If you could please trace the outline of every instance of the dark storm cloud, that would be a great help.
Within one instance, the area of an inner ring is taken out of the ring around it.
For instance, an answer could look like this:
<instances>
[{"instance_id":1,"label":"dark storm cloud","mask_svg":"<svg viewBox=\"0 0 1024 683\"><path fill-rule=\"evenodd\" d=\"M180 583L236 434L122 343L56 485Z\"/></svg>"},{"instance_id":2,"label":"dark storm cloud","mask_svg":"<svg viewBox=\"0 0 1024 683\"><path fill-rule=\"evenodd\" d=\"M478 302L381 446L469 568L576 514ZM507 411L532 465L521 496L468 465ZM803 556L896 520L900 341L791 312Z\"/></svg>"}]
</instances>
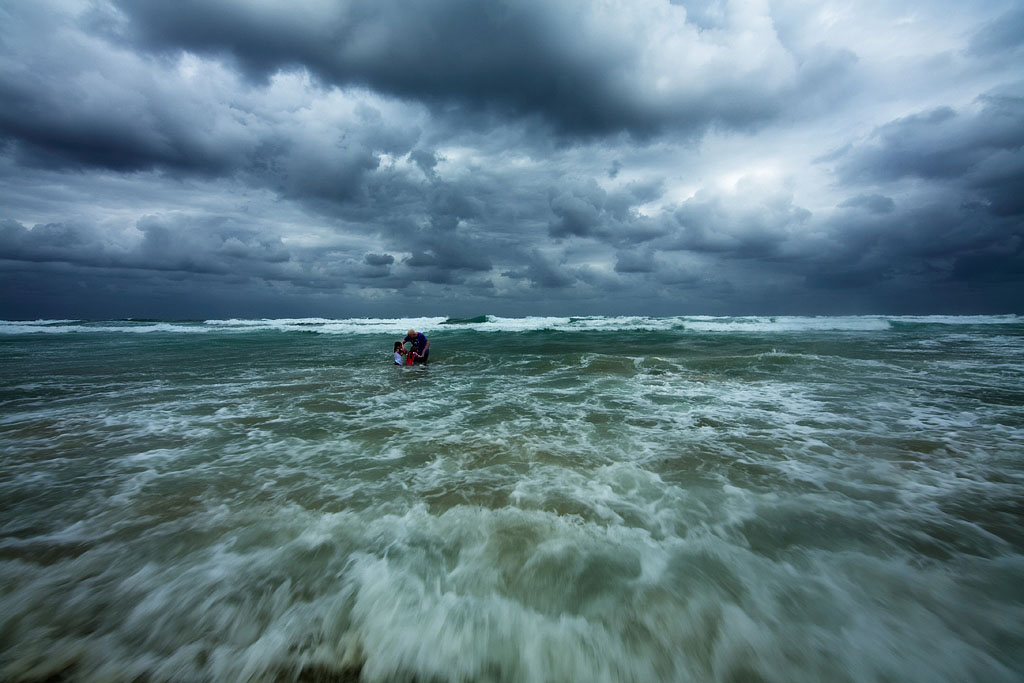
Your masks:
<instances>
[{"instance_id":1,"label":"dark storm cloud","mask_svg":"<svg viewBox=\"0 0 1024 683\"><path fill-rule=\"evenodd\" d=\"M423 172L428 178L433 179L437 176L435 170L438 160L435 153L426 150L418 149L410 152L410 158Z\"/></svg>"},{"instance_id":2,"label":"dark storm cloud","mask_svg":"<svg viewBox=\"0 0 1024 683\"><path fill-rule=\"evenodd\" d=\"M276 121L254 110L254 104L211 96L174 100L150 79L145 79L128 92L120 88L101 101L82 103L96 96L70 97L60 80L32 87L0 81L0 95L8 104L0 109L0 134L21 164L39 167L78 169L91 166L121 172L153 169L210 176L245 174L251 183L266 186L284 197L316 201L345 202L360 198L366 175L378 168L381 153L405 154L416 140L415 133L382 123L378 112L368 105L355 106L350 113L334 115L337 128L324 123L303 127L297 122ZM220 120L210 120L210 110L219 111Z\"/></svg>"},{"instance_id":3,"label":"dark storm cloud","mask_svg":"<svg viewBox=\"0 0 1024 683\"><path fill-rule=\"evenodd\" d=\"M361 199L367 174L378 168L381 154L405 155L412 149L420 132L405 121L385 120L369 96L344 97L327 91L314 92L320 99L310 102L302 70L280 74L261 88L252 88L219 64L199 62L181 53L160 59L149 59L97 42L93 36L76 35L73 20L56 12L51 15L26 3L11 7L11 18L23 30L7 32L4 43L22 68L0 67L0 141L20 164L33 167L76 170L96 168L125 172L155 169L176 175L229 176L242 173L251 184L268 187L284 197L315 202L346 202ZM53 50L39 48L38 35L71 34ZM288 102L298 88L304 90L302 102Z\"/></svg>"},{"instance_id":4,"label":"dark storm cloud","mask_svg":"<svg viewBox=\"0 0 1024 683\"><path fill-rule=\"evenodd\" d=\"M437 183L431 188L428 208L431 224L436 230L449 231L457 227L460 221L478 218L485 212L481 201L458 187L443 183Z\"/></svg>"},{"instance_id":5,"label":"dark storm cloud","mask_svg":"<svg viewBox=\"0 0 1024 683\"><path fill-rule=\"evenodd\" d=\"M46 83L14 81L7 72L0 75L0 98L5 104L0 109L0 138L15 145L14 150L23 164L48 167L101 167L119 171L131 171L156 167L198 171L220 172L232 166L238 151L226 145L209 144L192 131L186 121L173 112L173 107L154 106L151 100L133 103L139 106L111 106L111 100L93 97L94 93L68 91L61 81Z\"/></svg>"},{"instance_id":6,"label":"dark storm cloud","mask_svg":"<svg viewBox=\"0 0 1024 683\"><path fill-rule=\"evenodd\" d=\"M677 229L665 247L702 253L714 253L733 258L770 260L785 257L789 246L796 245L801 249L805 238L799 228L811 218L811 212L794 204L790 194L782 192L759 198L726 196L702 192L678 207L673 216Z\"/></svg>"},{"instance_id":7,"label":"dark storm cloud","mask_svg":"<svg viewBox=\"0 0 1024 683\"><path fill-rule=\"evenodd\" d=\"M142 47L172 52L182 49L232 58L253 78L264 79L279 70L302 65L330 84L365 86L400 97L510 116L540 116L562 132L588 135L620 130L647 135L668 127L701 129L711 123L747 127L775 116L792 98L810 96L823 84L836 84L851 65L849 52L819 49L796 55L778 41L770 17L752 15L758 9L688 11L652 1L603 10L582 2L540 2L492 3L473 0L439 0L413 5L397 0L363 3L301 3L297 6L190 0L171 4L154 0L134 0L117 4L130 21L126 30ZM762 58L754 64L733 49L742 46L759 50ZM623 28L615 12L633 10L635 21Z\"/></svg>"},{"instance_id":8,"label":"dark storm cloud","mask_svg":"<svg viewBox=\"0 0 1024 683\"><path fill-rule=\"evenodd\" d=\"M654 272L656 268L652 251L648 250L644 251L621 251L617 254L615 267L615 271L619 273L647 273Z\"/></svg>"},{"instance_id":9,"label":"dark storm cloud","mask_svg":"<svg viewBox=\"0 0 1024 683\"><path fill-rule=\"evenodd\" d=\"M289 261L291 257L278 238L262 235L250 228L228 224L221 220L204 217L173 216L167 217L145 216L136 223L138 238L127 244L113 244L96 226L67 224L36 225L32 229L10 220L0 221L0 259L38 262L59 262L95 268L114 268L265 277L273 275L273 265Z\"/></svg>"},{"instance_id":10,"label":"dark storm cloud","mask_svg":"<svg viewBox=\"0 0 1024 683\"><path fill-rule=\"evenodd\" d=\"M594 195L599 192L588 192L589 187L561 192L551 199L551 208L556 217L549 230L550 235L554 237L581 236L589 236L601 229L601 211L596 204L602 200Z\"/></svg>"},{"instance_id":11,"label":"dark storm cloud","mask_svg":"<svg viewBox=\"0 0 1024 683\"><path fill-rule=\"evenodd\" d=\"M969 46L969 50L972 54L980 56L1005 55L1020 50L1024 45L1024 7L1015 7L989 22L972 37Z\"/></svg>"},{"instance_id":12,"label":"dark storm cloud","mask_svg":"<svg viewBox=\"0 0 1024 683\"><path fill-rule=\"evenodd\" d=\"M632 183L615 192L609 192L600 187L593 178L583 181L572 182L563 180L561 185L549 189L549 207L553 217L548 226L548 236L559 239L575 237L592 238L617 246L640 244L664 235L666 231L659 221L653 221L637 213L637 207L660 197L663 191L659 182Z\"/></svg>"},{"instance_id":13,"label":"dark storm cloud","mask_svg":"<svg viewBox=\"0 0 1024 683\"><path fill-rule=\"evenodd\" d=\"M805 276L808 287L835 290L880 287L897 291L910 287L942 287L962 283L975 287L990 281L1024 283L1024 270L1021 265L1024 229L1019 220L995 216L983 205L966 203L960 195L936 193L927 198L915 197L909 208L900 207L886 197L861 195L843 203L844 211L829 215L816 226L821 238L808 249L797 252L786 263L794 272ZM976 265L989 261L993 270L988 271ZM1003 290L999 296L1009 296L1009 290Z\"/></svg>"},{"instance_id":14,"label":"dark storm cloud","mask_svg":"<svg viewBox=\"0 0 1024 683\"><path fill-rule=\"evenodd\" d=\"M415 240L416 249L411 256L403 260L403 264L415 269L421 269L425 279L432 282L453 282L467 271L489 271L492 267L489 242L470 236L455 236L435 233L422 236Z\"/></svg>"},{"instance_id":15,"label":"dark storm cloud","mask_svg":"<svg viewBox=\"0 0 1024 683\"><path fill-rule=\"evenodd\" d=\"M1020 298L1024 203L1024 116L1018 72L1020 9L999 0L974 5L876 3L861 13L827 1L812 9L789 3L649 0L481 2L466 0L264 3L247 1L41 0L0 7L0 283L20 301L72 315L99 301L176 314L208 304L231 315L366 312L457 314L604 311L745 312L761 307L820 312L889 306L907 292L909 306L941 307L946 300L1004 310ZM952 6L962 9L956 30L947 27Z\"/></svg>"},{"instance_id":16,"label":"dark storm cloud","mask_svg":"<svg viewBox=\"0 0 1024 683\"><path fill-rule=\"evenodd\" d=\"M1019 287L1024 278L1024 249L1021 238L1015 242L1002 245L995 245L960 255L956 260L950 274L952 280L976 285L993 283L1015 285Z\"/></svg>"},{"instance_id":17,"label":"dark storm cloud","mask_svg":"<svg viewBox=\"0 0 1024 683\"><path fill-rule=\"evenodd\" d=\"M838 158L838 171L845 182L879 186L911 179L929 184L917 186L902 208L889 198L877 195L859 195L839 204L846 209L862 209L864 217L846 215L834 230L847 257L845 263L826 264L810 279L813 285L853 287L912 274L926 280L971 283L976 287L986 282L1024 282L1022 251L1024 240L1024 98L1012 95L985 95L966 111L943 107L907 116L880 126L866 143L853 146Z\"/></svg>"},{"instance_id":18,"label":"dark storm cloud","mask_svg":"<svg viewBox=\"0 0 1024 683\"><path fill-rule=\"evenodd\" d=\"M390 254L375 254L369 253L365 255L364 261L367 265L377 267L390 265L390 264L394 263L394 257Z\"/></svg>"},{"instance_id":19,"label":"dark storm cloud","mask_svg":"<svg viewBox=\"0 0 1024 683\"><path fill-rule=\"evenodd\" d=\"M844 179L851 182L890 181L908 177L936 180L957 179L996 166L1012 174L1017 164L1005 162L1020 158L1024 144L1024 97L1012 95L990 95L979 98L976 111L959 112L947 106L895 120L876 129L868 143L852 149L840 159L839 170Z\"/></svg>"},{"instance_id":20,"label":"dark storm cloud","mask_svg":"<svg viewBox=\"0 0 1024 683\"><path fill-rule=\"evenodd\" d=\"M3 46L8 58L0 72L0 136L23 164L46 167L98 167L127 172L156 167L176 170L220 173L237 165L252 143L233 134L245 131L223 129L223 120L209 120L222 112L189 109L190 99L181 99L175 89L160 82L159 73L141 67L137 59L105 49L73 30L69 16L43 3L17 3L6 6Z\"/></svg>"},{"instance_id":21,"label":"dark storm cloud","mask_svg":"<svg viewBox=\"0 0 1024 683\"><path fill-rule=\"evenodd\" d=\"M577 281L577 276L562 264L558 263L555 259L535 249L531 251L527 257L526 266L522 269L506 271L503 275L511 279L529 281L534 288L547 289L559 289L571 286Z\"/></svg>"},{"instance_id":22,"label":"dark storm cloud","mask_svg":"<svg viewBox=\"0 0 1024 683\"><path fill-rule=\"evenodd\" d=\"M898 214L898 219L888 216L866 215L862 221L844 221L841 226L834 226L835 244L827 256L808 263L806 272L809 286L839 289L883 284L896 285L910 282L931 283L935 286L951 283L962 283L978 286L988 281L1024 283L1023 257L1024 235L1020 225L992 219L987 213L951 202L942 202ZM991 271L977 266L988 261Z\"/></svg>"},{"instance_id":23,"label":"dark storm cloud","mask_svg":"<svg viewBox=\"0 0 1024 683\"><path fill-rule=\"evenodd\" d=\"M876 194L868 195L863 194L843 201L838 206L842 208L858 208L866 210L872 213L881 214L890 213L895 210L895 202L889 197Z\"/></svg>"}]
</instances>

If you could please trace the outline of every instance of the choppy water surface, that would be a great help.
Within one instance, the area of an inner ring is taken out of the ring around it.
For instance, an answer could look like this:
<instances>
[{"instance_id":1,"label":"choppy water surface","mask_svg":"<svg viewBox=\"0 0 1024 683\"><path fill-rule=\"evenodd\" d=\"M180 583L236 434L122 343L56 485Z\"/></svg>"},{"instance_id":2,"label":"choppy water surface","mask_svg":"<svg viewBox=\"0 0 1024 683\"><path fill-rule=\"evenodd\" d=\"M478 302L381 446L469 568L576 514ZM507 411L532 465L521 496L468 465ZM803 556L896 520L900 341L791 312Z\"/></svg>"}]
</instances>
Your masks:
<instances>
[{"instance_id":1,"label":"choppy water surface","mask_svg":"<svg viewBox=\"0 0 1024 683\"><path fill-rule=\"evenodd\" d=\"M452 325L442 319L0 323L0 679L16 681L280 681L320 679L382 681L1015 681L1024 668L1024 319L1008 318L483 318ZM392 366L391 345L412 325L433 342L430 366Z\"/></svg>"}]
</instances>

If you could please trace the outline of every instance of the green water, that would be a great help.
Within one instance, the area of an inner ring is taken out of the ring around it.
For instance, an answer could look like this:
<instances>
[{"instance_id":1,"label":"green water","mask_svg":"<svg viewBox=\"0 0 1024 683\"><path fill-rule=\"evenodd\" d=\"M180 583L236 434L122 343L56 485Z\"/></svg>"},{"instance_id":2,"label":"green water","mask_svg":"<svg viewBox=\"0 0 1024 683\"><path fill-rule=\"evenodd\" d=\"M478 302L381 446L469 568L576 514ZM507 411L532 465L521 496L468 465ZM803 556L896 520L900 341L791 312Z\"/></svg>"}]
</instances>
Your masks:
<instances>
[{"instance_id":1,"label":"green water","mask_svg":"<svg viewBox=\"0 0 1024 683\"><path fill-rule=\"evenodd\" d=\"M481 317L450 325L441 319L360 321L62 322L0 325L0 674L2 680L307 680L311 678L415 681L733 681L1018 680L1024 670L1024 324L1018 318L508 319ZM390 347L413 324L431 337L430 364L396 368Z\"/></svg>"}]
</instances>

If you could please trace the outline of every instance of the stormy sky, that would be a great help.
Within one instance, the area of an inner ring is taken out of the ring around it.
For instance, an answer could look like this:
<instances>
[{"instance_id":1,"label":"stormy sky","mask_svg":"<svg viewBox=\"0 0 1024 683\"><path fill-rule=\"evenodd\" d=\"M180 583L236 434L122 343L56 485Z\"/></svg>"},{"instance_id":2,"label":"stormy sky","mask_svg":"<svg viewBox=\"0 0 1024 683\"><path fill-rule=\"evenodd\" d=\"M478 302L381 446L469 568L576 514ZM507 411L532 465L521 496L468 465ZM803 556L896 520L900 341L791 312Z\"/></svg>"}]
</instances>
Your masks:
<instances>
[{"instance_id":1,"label":"stormy sky","mask_svg":"<svg viewBox=\"0 0 1024 683\"><path fill-rule=\"evenodd\" d=\"M0 8L0 318L391 317L417 315L1024 313L1024 7L1017 1L568 0L8 0Z\"/></svg>"}]
</instances>

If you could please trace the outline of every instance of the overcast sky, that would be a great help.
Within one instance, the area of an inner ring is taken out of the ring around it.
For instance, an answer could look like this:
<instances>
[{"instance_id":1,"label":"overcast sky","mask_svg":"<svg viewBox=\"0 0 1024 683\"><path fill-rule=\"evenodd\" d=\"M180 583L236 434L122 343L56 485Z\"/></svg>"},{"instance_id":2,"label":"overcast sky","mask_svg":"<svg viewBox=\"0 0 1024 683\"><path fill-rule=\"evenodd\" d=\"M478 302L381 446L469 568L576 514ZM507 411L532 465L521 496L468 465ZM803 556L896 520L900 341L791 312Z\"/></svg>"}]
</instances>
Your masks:
<instances>
[{"instance_id":1,"label":"overcast sky","mask_svg":"<svg viewBox=\"0 0 1024 683\"><path fill-rule=\"evenodd\" d=\"M1018 1L600 0L5 0L0 15L0 317L389 317L417 315L1024 313L1024 6Z\"/></svg>"}]
</instances>

